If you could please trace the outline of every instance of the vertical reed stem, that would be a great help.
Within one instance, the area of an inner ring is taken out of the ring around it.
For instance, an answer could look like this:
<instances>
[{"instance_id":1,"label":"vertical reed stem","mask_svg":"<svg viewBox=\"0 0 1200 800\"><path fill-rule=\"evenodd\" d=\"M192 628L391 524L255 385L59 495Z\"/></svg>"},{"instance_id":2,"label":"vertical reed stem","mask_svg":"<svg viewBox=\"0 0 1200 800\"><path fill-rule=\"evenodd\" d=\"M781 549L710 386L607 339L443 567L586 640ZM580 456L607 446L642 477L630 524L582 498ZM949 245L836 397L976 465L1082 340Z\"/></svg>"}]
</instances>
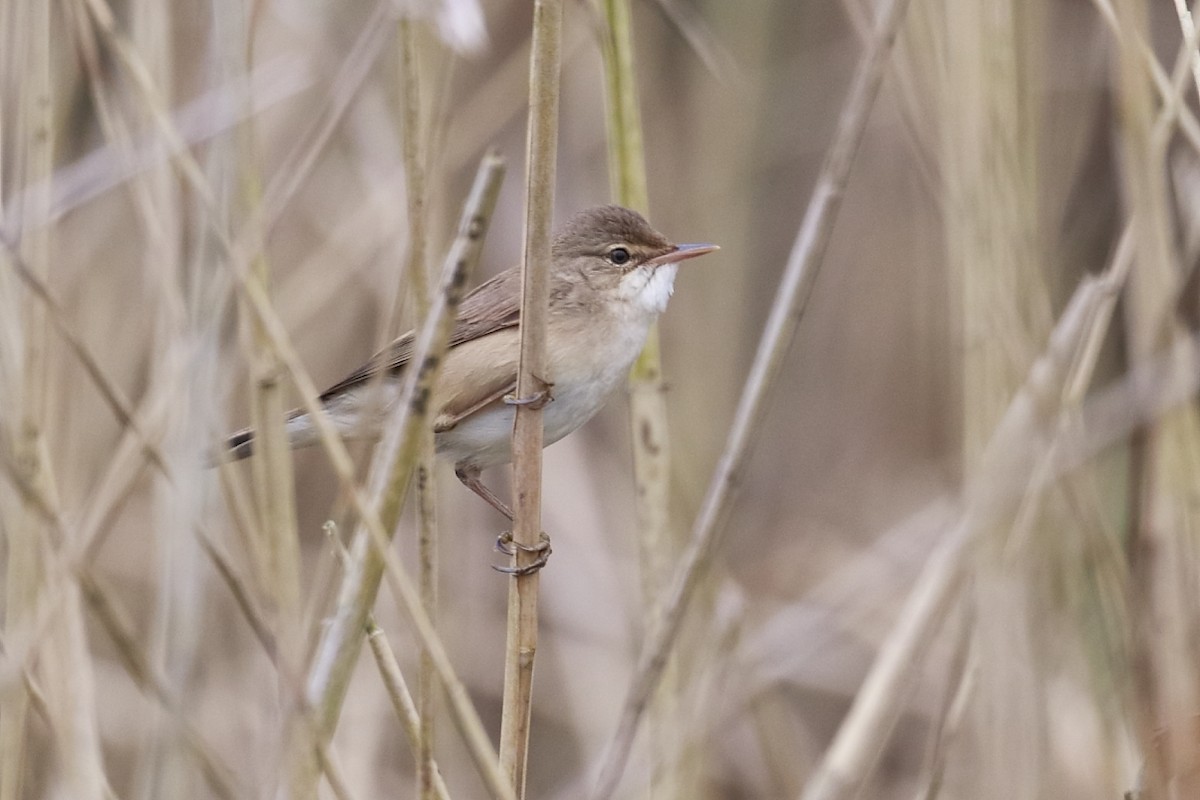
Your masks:
<instances>
[{"instance_id":1,"label":"vertical reed stem","mask_svg":"<svg viewBox=\"0 0 1200 800\"><path fill-rule=\"evenodd\" d=\"M532 398L549 391L546 368L546 319L548 312L551 233L557 141L562 15L561 0L536 0L534 8L530 76L530 104L527 139L526 211L520 336L521 349L516 393L519 398ZM533 669L537 643L537 605L539 574L513 575L509 589L506 661L500 746L500 764L518 797L524 797L531 711ZM541 534L541 493L543 430L540 402L516 406L513 437L514 532L514 564L519 568L533 561L535 554L524 549L537 547Z\"/></svg>"},{"instance_id":2,"label":"vertical reed stem","mask_svg":"<svg viewBox=\"0 0 1200 800\"><path fill-rule=\"evenodd\" d=\"M405 170L407 213L409 230L407 273L417 324L423 324L430 305L429 290L431 280L426 256L427 246L425 207L425 164L422 152L423 122L421 114L421 88L415 23L406 16L399 21L398 39L400 70L403 162ZM416 477L419 587L423 606L431 621L436 623L438 554L436 518L436 485L434 470L434 441L432 427L421 428ZM418 796L423 800L430 800L436 796L433 744L436 709L436 675L428 649L422 646L417 679L417 711L419 730L416 764Z\"/></svg>"},{"instance_id":3,"label":"vertical reed stem","mask_svg":"<svg viewBox=\"0 0 1200 800\"><path fill-rule=\"evenodd\" d=\"M630 413L635 486L635 509L638 522L639 563L641 568L643 615L648 627L661 612L659 606L677 550L670 528L670 444L664 380L662 374L659 330L656 322L629 376ZM605 0L603 7L607 27L603 55L606 83L609 165L613 193L617 203L649 215L649 203L642 129L635 71L629 0ZM674 721L679 692L678 657L672 655L650 711L649 729L654 755L651 770L651 797L672 798L681 787L673 788L675 771L665 762L679 751Z\"/></svg>"}]
</instances>

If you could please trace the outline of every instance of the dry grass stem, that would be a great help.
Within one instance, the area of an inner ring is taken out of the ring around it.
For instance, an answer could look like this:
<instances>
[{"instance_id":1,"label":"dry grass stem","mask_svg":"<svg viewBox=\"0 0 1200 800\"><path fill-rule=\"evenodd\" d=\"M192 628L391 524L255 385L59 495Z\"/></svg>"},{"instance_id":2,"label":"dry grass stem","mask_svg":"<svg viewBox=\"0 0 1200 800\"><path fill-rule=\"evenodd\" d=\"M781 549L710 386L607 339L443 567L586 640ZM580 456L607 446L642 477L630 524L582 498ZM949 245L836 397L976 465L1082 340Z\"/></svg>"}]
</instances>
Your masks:
<instances>
[{"instance_id":1,"label":"dry grass stem","mask_svg":"<svg viewBox=\"0 0 1200 800\"><path fill-rule=\"evenodd\" d=\"M280 360L263 325L248 314L242 315L249 328L244 334L253 378L250 395L251 417L256 434L256 456L252 463L258 517L257 536L250 537L248 550L258 571L258 584L265 589L276 632L276 658L280 676L279 695L287 720L289 749L280 776L280 788L286 784L295 800L310 796L305 794L305 776L317 770L305 710L293 682L304 656L304 640L301 628L300 563L293 462L287 429L287 411ZM256 138L249 123L242 128L240 137L241 175L246 207L254 218L262 201L261 184L254 165L258 164ZM249 273L251 290L263 296L271 296L270 267L260 243ZM252 63L252 47L247 43L248 61ZM248 43L253 41L253 30L246 33ZM262 231L252 231L251 235L262 236Z\"/></svg>"},{"instance_id":2,"label":"dry grass stem","mask_svg":"<svg viewBox=\"0 0 1200 800\"><path fill-rule=\"evenodd\" d=\"M428 312L430 279L427 261L425 162L422 152L424 128L421 111L421 77L415 23L407 16L398 22L399 69L402 145L409 235L407 267L411 297L418 323L423 322ZM436 623L438 558L436 515L436 483L434 479L434 441L432 429L427 426L421 432L416 475L418 559L418 577L423 606L430 619ZM429 654L423 649L419 664L417 717L420 729L416 755L418 796L424 800L437 796L436 786L441 780L434 761L434 723L436 715L436 675ZM398 301L392 318L399 320L401 308ZM399 334L397 326L393 325L388 337ZM373 651L378 645L370 639Z\"/></svg>"},{"instance_id":3,"label":"dry grass stem","mask_svg":"<svg viewBox=\"0 0 1200 800\"><path fill-rule=\"evenodd\" d=\"M1131 575L1128 591L1132 618L1132 661L1136 727L1143 763L1144 794L1151 799L1200 794L1200 761L1197 756L1200 693L1192 673L1199 653L1189 633L1191 610L1200 585L1194 569L1182 565L1197 563L1196 533L1200 530L1196 487L1200 472L1200 422L1194 406L1184 406L1156 421L1134 442L1134 499L1127 546ZM1149 38L1146 5L1127 1L1117 3L1123 158L1123 177L1135 232L1135 261L1127 301L1126 330L1131 354L1139 361L1149 358L1178 335L1180 324L1176 315L1180 286L1180 271L1166 178L1166 140L1155 135L1154 97L1137 42ZM1190 63L1193 54L1188 51L1180 63Z\"/></svg>"},{"instance_id":4,"label":"dry grass stem","mask_svg":"<svg viewBox=\"0 0 1200 800\"><path fill-rule=\"evenodd\" d=\"M2 422L5 465L18 496L6 493L3 520L7 560L4 584L5 633L9 637L36 618L41 595L45 590L37 577L42 568L39 541L43 534L40 517L54 512L52 508L40 509L30 501L36 496L44 505L53 505L44 490L49 489L40 438L45 407L43 312L40 308L22 309L20 301L22 294L6 280L3 331L4 399L7 412ZM34 178L47 178L49 142L37 145L34 132L41 124L53 129L44 115L50 104L46 95L48 32L40 29L43 18L33 3L6 3L4 21L29 31L25 39L12 41L6 27L4 42L18 52L23 65L13 74L8 63L2 78L23 89L14 105L16 124L10 124L14 157L13 169ZM27 772L25 734L30 700L22 683L3 695L0 711L0 799L15 800L21 795L23 779ZM36 272L43 277L48 270L48 236L40 234L20 243ZM47 190L26 200L30 205L45 206Z\"/></svg>"},{"instance_id":5,"label":"dry grass stem","mask_svg":"<svg viewBox=\"0 0 1200 800\"><path fill-rule=\"evenodd\" d=\"M535 0L530 60L529 103L526 155L527 163L519 361L515 396L531 401L516 406L513 433L513 567L519 570L534 562L541 536L543 420L541 407L545 403L534 401L553 389L547 381L546 324L549 309L551 245L557 152L562 32L562 0ZM509 587L505 657L505 672L500 741L500 765L518 799L525 796L534 668L538 637L537 601L540 577L537 571L512 576Z\"/></svg>"},{"instance_id":6,"label":"dry grass stem","mask_svg":"<svg viewBox=\"0 0 1200 800\"><path fill-rule=\"evenodd\" d=\"M405 682L394 653L382 630L369 617L366 637L397 716L411 745L415 759L427 764L428 778L422 778L418 790L440 800L448 800L449 794L440 770L427 745L427 730Z\"/></svg>"},{"instance_id":7,"label":"dry grass stem","mask_svg":"<svg viewBox=\"0 0 1200 800\"><path fill-rule=\"evenodd\" d=\"M671 533L670 514L671 458L668 419L658 325L654 325L629 377L630 417L639 554L642 588L643 620L655 620L679 549ZM602 52L605 68L610 182L616 202L649 216L649 205L642 126L634 63L631 11L628 0L604 0L603 9L606 26ZM668 798L679 796L683 785L678 783L681 761L669 762L669 754L679 749L682 732L676 727L680 689L677 656L666 670L651 713L653 753L651 797ZM667 769L668 763L674 763L677 769Z\"/></svg>"},{"instance_id":8,"label":"dry grass stem","mask_svg":"<svg viewBox=\"0 0 1200 800\"><path fill-rule=\"evenodd\" d=\"M778 375L782 360L812 291L856 153L908 0L891 0L881 7L875 33L860 61L845 102L834 137L795 242L739 404L728 439L663 606L663 616L647 637L614 735L604 759L592 800L608 800L615 792L643 712L667 662L669 654L697 585L709 568L730 503L737 476L749 453L752 436L762 417L765 403Z\"/></svg>"}]
</instances>

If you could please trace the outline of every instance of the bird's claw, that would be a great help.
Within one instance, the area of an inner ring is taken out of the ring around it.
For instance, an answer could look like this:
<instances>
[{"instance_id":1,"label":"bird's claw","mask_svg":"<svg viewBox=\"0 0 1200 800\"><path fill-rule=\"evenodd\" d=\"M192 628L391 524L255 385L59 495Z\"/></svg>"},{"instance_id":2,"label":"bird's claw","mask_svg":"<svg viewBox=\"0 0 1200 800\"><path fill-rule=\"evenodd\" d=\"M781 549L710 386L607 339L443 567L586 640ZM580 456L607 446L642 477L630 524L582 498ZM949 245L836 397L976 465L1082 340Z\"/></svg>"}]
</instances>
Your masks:
<instances>
[{"instance_id":1,"label":"bird's claw","mask_svg":"<svg viewBox=\"0 0 1200 800\"><path fill-rule=\"evenodd\" d=\"M535 380L540 383L541 387L528 396L518 397L514 394L508 394L503 397L503 402L508 405L517 406L524 406L534 409L540 409L554 399L552 392L554 384L533 376Z\"/></svg>"},{"instance_id":2,"label":"bird's claw","mask_svg":"<svg viewBox=\"0 0 1200 800\"><path fill-rule=\"evenodd\" d=\"M531 563L521 566L510 566L492 565L495 571L518 577L529 575L541 570L547 563L552 551L549 535L544 532L540 532L539 541L536 545L526 545L515 541L511 531L504 531L497 538L495 545L496 550L506 555L511 556L518 552L534 553L538 554L536 559Z\"/></svg>"}]
</instances>

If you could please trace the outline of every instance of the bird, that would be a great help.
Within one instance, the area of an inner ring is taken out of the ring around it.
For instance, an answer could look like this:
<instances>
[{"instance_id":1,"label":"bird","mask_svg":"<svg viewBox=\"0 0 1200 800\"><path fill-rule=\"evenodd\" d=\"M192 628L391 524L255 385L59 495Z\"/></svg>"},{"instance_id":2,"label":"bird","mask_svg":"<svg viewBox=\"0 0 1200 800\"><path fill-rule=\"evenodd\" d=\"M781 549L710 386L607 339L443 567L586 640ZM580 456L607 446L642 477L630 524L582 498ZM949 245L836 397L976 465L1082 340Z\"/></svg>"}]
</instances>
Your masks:
<instances>
[{"instance_id":1,"label":"bird","mask_svg":"<svg viewBox=\"0 0 1200 800\"><path fill-rule=\"evenodd\" d=\"M544 445L552 444L576 430L595 415L618 389L644 345L652 325L668 305L680 262L719 250L714 244L675 244L654 229L640 213L617 205L602 205L575 213L552 239L546 338L546 384L550 387L543 407ZM459 481L510 520L514 517L508 506L479 480L482 469L510 463L520 342L521 269L513 266L478 286L460 304L430 406L436 454L452 463ZM387 407L399 400L403 374L414 358L416 331L408 331L319 396L340 434L348 438L377 438ZM292 448L315 444L319 437L309 415L300 409L288 413L286 429ZM254 452L255 432L246 428L227 437L225 460L242 460Z\"/></svg>"}]
</instances>

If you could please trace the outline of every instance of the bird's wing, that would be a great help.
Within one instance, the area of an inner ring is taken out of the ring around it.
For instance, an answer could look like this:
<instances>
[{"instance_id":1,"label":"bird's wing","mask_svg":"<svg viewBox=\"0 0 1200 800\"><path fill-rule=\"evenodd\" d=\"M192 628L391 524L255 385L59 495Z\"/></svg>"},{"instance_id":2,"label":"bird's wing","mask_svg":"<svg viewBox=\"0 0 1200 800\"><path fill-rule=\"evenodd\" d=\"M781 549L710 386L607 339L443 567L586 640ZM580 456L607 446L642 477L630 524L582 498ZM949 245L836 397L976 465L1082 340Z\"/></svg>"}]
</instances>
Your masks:
<instances>
[{"instance_id":1,"label":"bird's wing","mask_svg":"<svg viewBox=\"0 0 1200 800\"><path fill-rule=\"evenodd\" d=\"M448 354L435 391L433 407L436 411L434 422L435 433L450 430L462 420L499 401L506 395L515 391L519 357L519 330L513 327L497 330L454 349Z\"/></svg>"},{"instance_id":2,"label":"bird's wing","mask_svg":"<svg viewBox=\"0 0 1200 800\"><path fill-rule=\"evenodd\" d=\"M476 340L502 330L515 327L519 324L520 275L518 269L509 269L497 275L468 294L461 303L456 321L447 345L451 351L459 345ZM409 331L394 341L359 368L323 392L320 399L326 402L348 389L362 383L383 372L396 372L405 367L414 356L416 333Z\"/></svg>"}]
</instances>

